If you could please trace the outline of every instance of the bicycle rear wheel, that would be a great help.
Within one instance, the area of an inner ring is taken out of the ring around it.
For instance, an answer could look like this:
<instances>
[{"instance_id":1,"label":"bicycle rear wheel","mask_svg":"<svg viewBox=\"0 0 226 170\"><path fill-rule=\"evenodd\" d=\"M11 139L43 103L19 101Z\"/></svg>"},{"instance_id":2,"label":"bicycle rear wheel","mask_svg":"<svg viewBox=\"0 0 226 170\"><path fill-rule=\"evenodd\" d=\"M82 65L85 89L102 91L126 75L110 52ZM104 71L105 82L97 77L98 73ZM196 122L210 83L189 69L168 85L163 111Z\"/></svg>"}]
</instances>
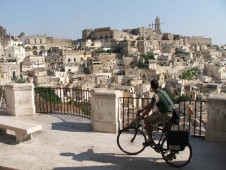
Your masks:
<instances>
[{"instance_id":1,"label":"bicycle rear wheel","mask_svg":"<svg viewBox=\"0 0 226 170\"><path fill-rule=\"evenodd\" d=\"M167 148L167 137L165 137L162 142L161 150L161 154L162 154L164 160L169 164L174 167L182 167L188 164L190 161L192 157L192 149L190 144L188 142L188 144L183 151L174 151Z\"/></svg>"},{"instance_id":2,"label":"bicycle rear wheel","mask_svg":"<svg viewBox=\"0 0 226 170\"><path fill-rule=\"evenodd\" d=\"M117 137L117 144L120 149L125 153L131 155L135 155L142 152L145 148L145 146L143 146L143 142L147 141L146 140L146 136L145 135L140 129L132 127L127 127L129 128L125 128L120 131Z\"/></svg>"}]
</instances>

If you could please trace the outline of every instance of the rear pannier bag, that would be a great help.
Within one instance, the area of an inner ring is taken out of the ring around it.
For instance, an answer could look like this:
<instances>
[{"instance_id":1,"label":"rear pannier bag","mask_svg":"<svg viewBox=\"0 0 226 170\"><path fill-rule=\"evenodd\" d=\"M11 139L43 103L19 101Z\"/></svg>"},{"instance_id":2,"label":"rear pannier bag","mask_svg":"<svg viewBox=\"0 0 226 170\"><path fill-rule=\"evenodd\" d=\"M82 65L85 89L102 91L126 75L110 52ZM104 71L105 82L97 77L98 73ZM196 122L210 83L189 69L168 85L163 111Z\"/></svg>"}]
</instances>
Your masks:
<instances>
[{"instance_id":1,"label":"rear pannier bag","mask_svg":"<svg viewBox=\"0 0 226 170\"><path fill-rule=\"evenodd\" d=\"M186 131L170 131L167 138L167 148L171 150L180 151L184 150L185 148L188 144L189 137L189 133Z\"/></svg>"}]
</instances>

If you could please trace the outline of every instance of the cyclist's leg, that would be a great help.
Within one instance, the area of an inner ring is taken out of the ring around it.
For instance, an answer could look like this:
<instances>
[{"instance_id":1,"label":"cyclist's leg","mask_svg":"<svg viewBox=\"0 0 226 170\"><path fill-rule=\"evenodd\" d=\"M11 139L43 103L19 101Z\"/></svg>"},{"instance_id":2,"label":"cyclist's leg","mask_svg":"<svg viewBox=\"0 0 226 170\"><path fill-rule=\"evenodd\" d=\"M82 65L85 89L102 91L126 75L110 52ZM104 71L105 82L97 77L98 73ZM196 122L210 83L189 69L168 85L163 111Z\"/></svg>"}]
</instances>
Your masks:
<instances>
[{"instance_id":1,"label":"cyclist's leg","mask_svg":"<svg viewBox=\"0 0 226 170\"><path fill-rule=\"evenodd\" d=\"M149 142L153 141L152 135L153 131L153 129L151 125L161 122L164 122L170 119L171 118L166 115L159 113L161 112L156 111L154 112L149 116L147 116L144 120L145 125L144 127L147 132L148 136L148 141L151 141Z\"/></svg>"},{"instance_id":2,"label":"cyclist's leg","mask_svg":"<svg viewBox=\"0 0 226 170\"><path fill-rule=\"evenodd\" d=\"M153 142L152 135L152 131L153 131L149 121L147 120L147 116L144 120L144 129L146 130L148 137L147 141L149 142Z\"/></svg>"}]
</instances>

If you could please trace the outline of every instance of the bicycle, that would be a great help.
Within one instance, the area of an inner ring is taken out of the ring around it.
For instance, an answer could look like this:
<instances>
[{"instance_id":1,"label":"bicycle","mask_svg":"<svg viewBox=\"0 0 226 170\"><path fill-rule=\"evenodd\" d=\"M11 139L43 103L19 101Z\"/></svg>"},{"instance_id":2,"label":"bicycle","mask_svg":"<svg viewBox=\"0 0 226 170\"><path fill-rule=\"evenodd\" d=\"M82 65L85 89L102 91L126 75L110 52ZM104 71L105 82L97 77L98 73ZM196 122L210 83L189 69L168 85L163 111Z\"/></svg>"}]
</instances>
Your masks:
<instances>
[{"instance_id":1,"label":"bicycle","mask_svg":"<svg viewBox=\"0 0 226 170\"><path fill-rule=\"evenodd\" d=\"M170 165L174 167L182 167L188 164L190 161L192 157L192 148L189 142L187 140L186 146L185 144L184 148L180 148L180 145L170 145L169 141L171 132L181 132L179 131L172 131L171 128L169 129L166 128L169 122L165 122L163 128L161 128L157 126L151 126L161 132L160 137L157 142L150 146L153 149L158 153L161 153L162 156L165 161ZM146 146L142 144L147 141L146 135L142 129L144 125L143 124L141 120L134 120L129 126L119 131L117 138L117 144L120 149L125 153L129 155L136 155L142 152L146 147Z\"/></svg>"}]
</instances>

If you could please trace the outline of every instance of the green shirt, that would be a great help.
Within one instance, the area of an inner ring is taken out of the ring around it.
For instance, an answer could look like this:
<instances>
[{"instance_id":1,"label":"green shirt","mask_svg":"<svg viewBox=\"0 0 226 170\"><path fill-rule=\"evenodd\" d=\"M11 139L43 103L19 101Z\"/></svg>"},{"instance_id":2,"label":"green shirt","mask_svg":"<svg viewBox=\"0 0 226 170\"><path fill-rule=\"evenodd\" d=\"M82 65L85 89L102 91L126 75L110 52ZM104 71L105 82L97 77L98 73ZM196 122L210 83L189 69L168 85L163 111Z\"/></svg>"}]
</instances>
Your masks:
<instances>
[{"instance_id":1,"label":"green shirt","mask_svg":"<svg viewBox=\"0 0 226 170\"><path fill-rule=\"evenodd\" d=\"M171 104L173 105L172 101L171 100L165 91L161 90L158 89L153 97L152 96L151 104L151 108L154 108L155 104L156 105L160 113L161 112L163 114L169 114L167 115L171 116L173 109L171 105ZM157 95L159 99L158 100L156 103L156 97L155 95Z\"/></svg>"}]
</instances>

